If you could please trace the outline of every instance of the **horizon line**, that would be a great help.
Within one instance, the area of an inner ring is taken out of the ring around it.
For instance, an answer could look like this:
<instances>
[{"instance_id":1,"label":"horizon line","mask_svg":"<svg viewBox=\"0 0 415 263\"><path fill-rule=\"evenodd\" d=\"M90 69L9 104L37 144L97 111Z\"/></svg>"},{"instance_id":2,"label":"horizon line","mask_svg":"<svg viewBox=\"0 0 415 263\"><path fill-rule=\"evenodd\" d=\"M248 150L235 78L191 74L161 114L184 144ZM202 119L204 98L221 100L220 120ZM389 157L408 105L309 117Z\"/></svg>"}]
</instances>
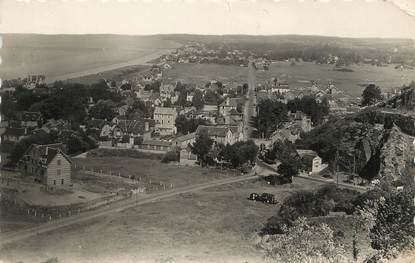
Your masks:
<instances>
[{"instance_id":1,"label":"horizon line","mask_svg":"<svg viewBox=\"0 0 415 263\"><path fill-rule=\"evenodd\" d=\"M415 40L415 38L405 37L387 37L365 36L340 36L330 35L308 34L242 34L238 33L232 34L211 34L189 33L165 33L143 34L137 34L115 33L48 33L26 32L10 32L4 33L0 32L0 37L7 35L28 35L51 36L120 36L143 37L166 36L176 36L180 35L193 36L220 37L235 36L258 37L270 37L283 36L310 37L330 38L345 39L373 39L396 40Z\"/></svg>"}]
</instances>

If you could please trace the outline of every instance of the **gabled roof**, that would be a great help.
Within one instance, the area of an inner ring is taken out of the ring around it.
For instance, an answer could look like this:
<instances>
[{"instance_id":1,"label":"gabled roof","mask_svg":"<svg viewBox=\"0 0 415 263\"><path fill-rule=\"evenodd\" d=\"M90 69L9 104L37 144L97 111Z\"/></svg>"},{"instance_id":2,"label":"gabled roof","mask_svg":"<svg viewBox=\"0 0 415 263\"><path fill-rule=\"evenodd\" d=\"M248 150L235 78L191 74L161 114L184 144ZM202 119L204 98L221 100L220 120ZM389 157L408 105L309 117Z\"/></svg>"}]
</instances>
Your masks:
<instances>
[{"instance_id":1,"label":"gabled roof","mask_svg":"<svg viewBox=\"0 0 415 263\"><path fill-rule=\"evenodd\" d=\"M193 139L194 137L195 139L196 133L190 133L185 135L184 135L176 138L175 141L178 142L182 142Z\"/></svg>"},{"instance_id":2,"label":"gabled roof","mask_svg":"<svg viewBox=\"0 0 415 263\"><path fill-rule=\"evenodd\" d=\"M36 162L40 162L44 165L48 165L55 157L58 153L62 154L62 155L68 162L72 163L72 161L70 157L65 154L64 150L65 146L61 143L55 143L57 144L52 144L42 145L32 144L27 150L25 154L25 156L30 155Z\"/></svg>"},{"instance_id":3,"label":"gabled roof","mask_svg":"<svg viewBox=\"0 0 415 263\"><path fill-rule=\"evenodd\" d=\"M145 132L145 123L147 122L149 123L149 127L154 127L155 125L155 120L151 119L141 119L139 120L119 120L117 125L124 133L129 134L144 134Z\"/></svg>"}]
</instances>

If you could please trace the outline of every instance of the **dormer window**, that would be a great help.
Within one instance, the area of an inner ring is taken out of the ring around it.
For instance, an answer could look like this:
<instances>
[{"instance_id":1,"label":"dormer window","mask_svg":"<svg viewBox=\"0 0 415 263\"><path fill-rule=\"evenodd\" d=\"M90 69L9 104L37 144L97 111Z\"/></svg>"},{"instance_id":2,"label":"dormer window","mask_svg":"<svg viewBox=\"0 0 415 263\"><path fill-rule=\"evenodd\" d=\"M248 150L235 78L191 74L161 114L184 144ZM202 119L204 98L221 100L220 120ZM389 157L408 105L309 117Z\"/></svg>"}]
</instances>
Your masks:
<instances>
[{"instance_id":1,"label":"dormer window","mask_svg":"<svg viewBox=\"0 0 415 263\"><path fill-rule=\"evenodd\" d=\"M61 160L59 158L57 161L57 165L61 165Z\"/></svg>"}]
</instances>

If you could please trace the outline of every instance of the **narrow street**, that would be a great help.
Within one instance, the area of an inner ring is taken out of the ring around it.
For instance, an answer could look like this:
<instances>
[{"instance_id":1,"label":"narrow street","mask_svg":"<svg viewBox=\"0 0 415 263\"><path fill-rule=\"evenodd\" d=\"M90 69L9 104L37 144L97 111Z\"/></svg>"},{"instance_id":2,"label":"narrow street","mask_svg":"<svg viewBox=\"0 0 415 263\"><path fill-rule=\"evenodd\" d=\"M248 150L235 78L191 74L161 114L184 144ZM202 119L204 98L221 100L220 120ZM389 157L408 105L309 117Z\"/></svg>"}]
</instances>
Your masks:
<instances>
[{"instance_id":1,"label":"narrow street","mask_svg":"<svg viewBox=\"0 0 415 263\"><path fill-rule=\"evenodd\" d=\"M250 122L252 117L255 116L256 99L255 94L255 89L256 83L255 72L256 70L253 64L253 62L249 62L248 67L248 74L247 78L248 84L247 100L245 104L244 111L244 117L243 122L244 128L243 133L244 131L244 140L249 140L247 139L251 138L253 127L250 126Z\"/></svg>"}]
</instances>

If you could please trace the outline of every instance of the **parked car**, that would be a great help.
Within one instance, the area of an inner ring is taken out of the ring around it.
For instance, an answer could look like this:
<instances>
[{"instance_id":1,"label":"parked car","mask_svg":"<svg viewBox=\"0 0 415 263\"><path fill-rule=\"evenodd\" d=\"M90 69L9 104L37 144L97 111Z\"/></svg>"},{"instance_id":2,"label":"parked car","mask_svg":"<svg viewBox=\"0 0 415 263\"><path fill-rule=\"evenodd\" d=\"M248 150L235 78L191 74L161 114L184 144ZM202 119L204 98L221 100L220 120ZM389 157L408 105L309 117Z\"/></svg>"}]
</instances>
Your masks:
<instances>
[{"instance_id":1,"label":"parked car","mask_svg":"<svg viewBox=\"0 0 415 263\"><path fill-rule=\"evenodd\" d=\"M260 195L257 193L251 193L249 197L248 198L249 200L258 201L265 203L272 204L277 204L278 202L273 194L267 193L263 193Z\"/></svg>"},{"instance_id":2,"label":"parked car","mask_svg":"<svg viewBox=\"0 0 415 263\"><path fill-rule=\"evenodd\" d=\"M263 193L260 197L261 201L265 203L272 204L276 204L279 202L275 199L275 195L268 193Z\"/></svg>"},{"instance_id":3,"label":"parked car","mask_svg":"<svg viewBox=\"0 0 415 263\"><path fill-rule=\"evenodd\" d=\"M247 198L250 200L256 201L260 201L260 195L256 193L251 193L249 197Z\"/></svg>"}]
</instances>

